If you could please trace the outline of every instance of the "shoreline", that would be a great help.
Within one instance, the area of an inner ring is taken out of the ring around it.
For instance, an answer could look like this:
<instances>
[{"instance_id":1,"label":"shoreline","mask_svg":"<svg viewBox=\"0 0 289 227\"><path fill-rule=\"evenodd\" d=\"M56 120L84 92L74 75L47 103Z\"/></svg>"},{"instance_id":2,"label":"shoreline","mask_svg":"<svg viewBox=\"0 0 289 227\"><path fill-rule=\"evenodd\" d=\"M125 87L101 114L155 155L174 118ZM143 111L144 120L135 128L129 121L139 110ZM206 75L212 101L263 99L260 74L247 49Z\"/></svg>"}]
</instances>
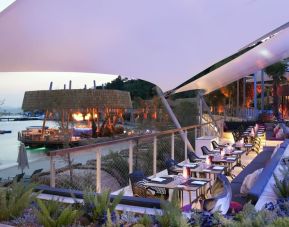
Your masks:
<instances>
[{"instance_id":1,"label":"shoreline","mask_svg":"<svg viewBox=\"0 0 289 227\"><path fill-rule=\"evenodd\" d=\"M50 169L50 157L46 155L43 156L33 160L29 161L29 169L25 168L24 171L26 175L31 175L34 170L43 168L43 171L49 171ZM72 161L76 163L86 163L86 161L91 160L96 158L96 154L94 149L89 149L88 150L80 153L76 153L72 155L71 156ZM5 178L14 176L17 174L21 173L21 169L18 169L18 165L16 161L14 164L6 164L10 166L4 167L0 167L0 178L5 179ZM119 152L121 151L129 148L129 144L125 142L121 144L113 145L109 146L102 149L101 155L104 156L110 153L111 152ZM66 163L65 163L64 159L60 157L56 157L58 158L55 158L55 167L57 168L61 168L68 164Z\"/></svg>"}]
</instances>

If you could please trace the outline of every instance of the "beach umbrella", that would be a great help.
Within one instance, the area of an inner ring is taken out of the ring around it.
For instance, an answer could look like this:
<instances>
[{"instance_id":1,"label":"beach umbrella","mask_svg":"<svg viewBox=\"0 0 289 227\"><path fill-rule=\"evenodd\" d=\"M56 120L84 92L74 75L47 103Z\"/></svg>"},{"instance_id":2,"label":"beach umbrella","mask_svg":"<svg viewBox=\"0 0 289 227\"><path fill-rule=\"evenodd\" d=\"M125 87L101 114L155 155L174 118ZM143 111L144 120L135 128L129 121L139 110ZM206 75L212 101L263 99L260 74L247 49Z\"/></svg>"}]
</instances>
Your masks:
<instances>
[{"instance_id":1,"label":"beach umbrella","mask_svg":"<svg viewBox=\"0 0 289 227\"><path fill-rule=\"evenodd\" d=\"M18 170L20 167L22 174L23 172L23 171L26 167L29 168L29 166L27 154L25 146L23 143L20 143L18 156L17 160L18 164Z\"/></svg>"}]
</instances>

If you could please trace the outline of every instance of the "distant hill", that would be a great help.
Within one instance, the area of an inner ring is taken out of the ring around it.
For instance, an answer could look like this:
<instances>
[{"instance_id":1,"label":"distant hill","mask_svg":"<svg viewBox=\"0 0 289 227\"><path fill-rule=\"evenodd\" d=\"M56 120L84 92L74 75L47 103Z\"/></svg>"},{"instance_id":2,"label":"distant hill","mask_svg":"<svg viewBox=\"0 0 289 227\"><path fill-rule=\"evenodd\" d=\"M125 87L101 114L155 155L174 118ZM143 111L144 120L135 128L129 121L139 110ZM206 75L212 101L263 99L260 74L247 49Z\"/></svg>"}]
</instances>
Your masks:
<instances>
[{"instance_id":1,"label":"distant hill","mask_svg":"<svg viewBox=\"0 0 289 227\"><path fill-rule=\"evenodd\" d=\"M16 107L6 106L4 105L0 107L0 113L19 113L23 112L21 108L20 107Z\"/></svg>"}]
</instances>

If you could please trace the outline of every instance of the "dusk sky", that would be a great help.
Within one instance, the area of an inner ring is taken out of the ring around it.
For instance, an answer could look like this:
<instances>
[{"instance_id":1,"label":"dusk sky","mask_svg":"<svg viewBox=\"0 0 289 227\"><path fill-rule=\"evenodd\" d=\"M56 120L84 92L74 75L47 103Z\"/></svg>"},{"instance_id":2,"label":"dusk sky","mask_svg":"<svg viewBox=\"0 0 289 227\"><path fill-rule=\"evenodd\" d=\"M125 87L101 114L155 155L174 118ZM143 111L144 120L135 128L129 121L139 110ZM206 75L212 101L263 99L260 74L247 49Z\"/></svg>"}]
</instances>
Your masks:
<instances>
[{"instance_id":1,"label":"dusk sky","mask_svg":"<svg viewBox=\"0 0 289 227\"><path fill-rule=\"evenodd\" d=\"M53 81L53 89L63 89L65 83L67 88L70 80L72 81L72 88L84 88L85 84L88 86L86 88L93 87L93 80L95 80L97 85L100 85L111 81L117 77L114 75L91 74L85 73L45 73L0 73L0 100L5 99L4 106L13 107L21 107L24 94L25 91L34 90L47 90L49 87L51 81Z\"/></svg>"},{"instance_id":2,"label":"dusk sky","mask_svg":"<svg viewBox=\"0 0 289 227\"><path fill-rule=\"evenodd\" d=\"M0 14L0 71L5 72L37 71L68 72L86 72L112 74L143 79L155 83L165 91L174 88L208 67L238 51L245 46L289 21L289 0L177 0L142 0L138 1L132 0L117 1L113 0L42 0L17 0L13 4Z\"/></svg>"},{"instance_id":3,"label":"dusk sky","mask_svg":"<svg viewBox=\"0 0 289 227\"><path fill-rule=\"evenodd\" d=\"M244 47L289 21L289 0L283 0L178 0L144 0L140 1L130 0L117 1L113 0L42 0L17 0L9 7L0 14L0 72L5 73L0 76L0 93L6 100L6 105L20 105L22 96L18 102L15 94L23 94L24 90L47 89L52 78L44 75L39 75L32 78L24 76L19 79L10 76L4 72L80 72L111 74L143 79L151 82L161 87L163 92L176 87L208 67L237 52ZM60 81L55 83L60 89L70 78L61 76ZM229 76L243 68L240 66L225 74ZM219 83L222 74L212 78L212 82ZM85 82L81 79L73 84L83 87ZM89 77L87 82L92 84L93 78ZM279 44L280 48L289 42ZM288 57L287 51L282 57ZM13 97L10 102L9 94Z\"/></svg>"}]
</instances>

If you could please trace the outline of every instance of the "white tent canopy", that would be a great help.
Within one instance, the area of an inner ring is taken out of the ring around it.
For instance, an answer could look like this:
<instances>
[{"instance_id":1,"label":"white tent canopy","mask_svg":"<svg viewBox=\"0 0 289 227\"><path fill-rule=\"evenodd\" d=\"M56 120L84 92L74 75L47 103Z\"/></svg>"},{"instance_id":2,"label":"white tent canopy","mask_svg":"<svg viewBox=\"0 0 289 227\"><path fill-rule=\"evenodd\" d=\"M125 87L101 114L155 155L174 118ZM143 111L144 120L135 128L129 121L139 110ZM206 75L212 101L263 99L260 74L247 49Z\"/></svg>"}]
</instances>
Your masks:
<instances>
[{"instance_id":1,"label":"white tent canopy","mask_svg":"<svg viewBox=\"0 0 289 227\"><path fill-rule=\"evenodd\" d=\"M224 0L213 1L209 0L157 0L147 0L143 1L127 0L117 1L103 0L17 0L14 4L0 14L0 72L28 72L32 71L71 72L89 72L113 74L143 79L155 83L164 90L173 89L211 65L237 52L243 47L289 21L288 11L289 5L289 0L236 0L232 1ZM289 42L287 42L289 35L286 29L271 39L231 62L203 77L177 90L180 91L198 88L206 89L208 92L223 86L236 79L274 62L284 57L288 57Z\"/></svg>"},{"instance_id":2,"label":"white tent canopy","mask_svg":"<svg viewBox=\"0 0 289 227\"><path fill-rule=\"evenodd\" d=\"M289 27L278 32L278 34L247 52L241 55L235 59L211 72L199 78L191 81L184 85L179 87L175 92L179 92L196 89L205 89L206 93L208 93L224 86L242 78L243 77L253 73L257 73L260 69L261 70L267 66L272 64L278 61L289 57Z\"/></svg>"}]
</instances>

